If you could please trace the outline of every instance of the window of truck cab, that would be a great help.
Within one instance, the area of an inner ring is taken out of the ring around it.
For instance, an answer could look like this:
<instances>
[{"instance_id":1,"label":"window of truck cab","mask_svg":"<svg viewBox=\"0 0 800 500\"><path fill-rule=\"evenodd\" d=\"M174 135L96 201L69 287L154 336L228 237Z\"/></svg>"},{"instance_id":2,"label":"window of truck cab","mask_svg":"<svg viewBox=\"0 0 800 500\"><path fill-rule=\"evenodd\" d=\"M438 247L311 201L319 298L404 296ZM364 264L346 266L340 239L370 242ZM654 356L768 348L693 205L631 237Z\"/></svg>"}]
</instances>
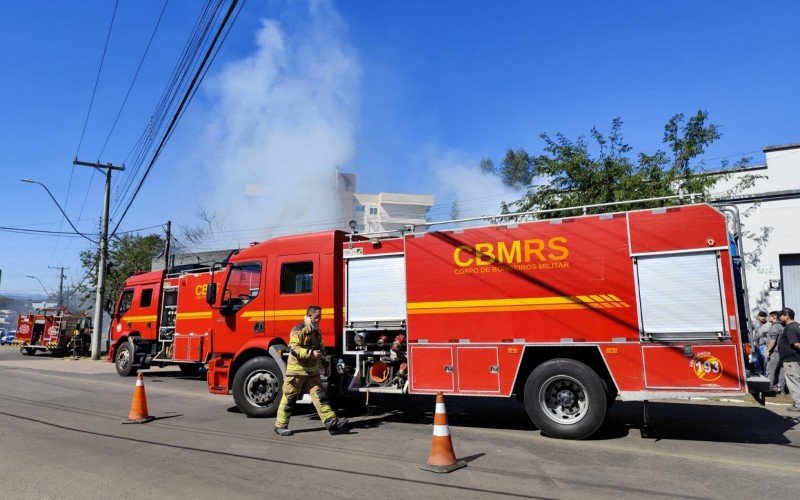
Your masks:
<instances>
[{"instance_id":1,"label":"window of truck cab","mask_svg":"<svg viewBox=\"0 0 800 500\"><path fill-rule=\"evenodd\" d=\"M141 291L140 301L139 308L145 308L150 307L152 302L153 294L153 288L148 288Z\"/></svg>"},{"instance_id":2,"label":"window of truck cab","mask_svg":"<svg viewBox=\"0 0 800 500\"><path fill-rule=\"evenodd\" d=\"M283 263L281 266L280 290L282 295L310 293L313 289L313 262L309 261L297 262Z\"/></svg>"},{"instance_id":3,"label":"window of truck cab","mask_svg":"<svg viewBox=\"0 0 800 500\"><path fill-rule=\"evenodd\" d=\"M133 302L134 289L127 289L123 291L120 299L118 308L117 313L120 316L124 315L131 307Z\"/></svg>"},{"instance_id":4,"label":"window of truck cab","mask_svg":"<svg viewBox=\"0 0 800 500\"><path fill-rule=\"evenodd\" d=\"M260 292L260 288L262 267L260 263L256 262L249 262L232 264L224 289L223 294L222 304L236 310L240 309L252 301Z\"/></svg>"}]
</instances>

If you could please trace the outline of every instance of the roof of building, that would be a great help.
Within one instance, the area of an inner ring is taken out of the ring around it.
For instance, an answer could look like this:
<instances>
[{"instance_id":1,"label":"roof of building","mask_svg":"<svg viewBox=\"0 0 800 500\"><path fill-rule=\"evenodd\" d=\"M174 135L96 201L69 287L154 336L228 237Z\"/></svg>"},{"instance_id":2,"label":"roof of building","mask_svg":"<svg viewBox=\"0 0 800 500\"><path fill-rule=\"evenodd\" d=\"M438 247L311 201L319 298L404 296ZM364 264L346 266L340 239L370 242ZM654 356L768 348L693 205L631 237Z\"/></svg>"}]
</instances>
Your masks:
<instances>
[{"instance_id":1,"label":"roof of building","mask_svg":"<svg viewBox=\"0 0 800 500\"><path fill-rule=\"evenodd\" d=\"M784 150L800 148L800 142L796 142L794 143L788 143L780 145L767 146L763 150L764 153Z\"/></svg>"}]
</instances>

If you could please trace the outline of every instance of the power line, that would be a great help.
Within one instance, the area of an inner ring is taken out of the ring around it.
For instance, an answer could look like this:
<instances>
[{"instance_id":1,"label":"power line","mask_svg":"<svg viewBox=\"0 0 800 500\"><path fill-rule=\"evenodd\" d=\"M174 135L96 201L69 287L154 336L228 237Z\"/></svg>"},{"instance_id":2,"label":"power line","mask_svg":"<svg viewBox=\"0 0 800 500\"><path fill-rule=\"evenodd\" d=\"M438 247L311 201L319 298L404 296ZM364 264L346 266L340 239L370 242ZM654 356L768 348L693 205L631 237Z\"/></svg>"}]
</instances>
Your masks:
<instances>
[{"instance_id":1,"label":"power line","mask_svg":"<svg viewBox=\"0 0 800 500\"><path fill-rule=\"evenodd\" d=\"M105 42L97 75L94 85L90 102L89 108L87 112L79 142L75 155L75 157L79 157L80 150L85 134L97 89L104 61L112 30L115 18L119 3L119 0L116 0Z\"/></svg>"},{"instance_id":2,"label":"power line","mask_svg":"<svg viewBox=\"0 0 800 500\"><path fill-rule=\"evenodd\" d=\"M115 200L124 199L127 195L144 162L146 156L162 127L180 89L184 87L191 69L208 35L210 28L218 16L221 5L221 0L215 0L216 4L212 8L212 0L207 0L197 18L187 41L168 81L160 97L155 110L142 133L133 148L124 159L126 164L132 156L131 169L120 178L121 193ZM112 214L113 219L119 210L119 204Z\"/></svg>"},{"instance_id":3,"label":"power line","mask_svg":"<svg viewBox=\"0 0 800 500\"><path fill-rule=\"evenodd\" d=\"M212 0L207 0L203 8L195 21L194 26L170 77L160 97L154 112L133 148L125 158L125 164L132 157L131 167L118 181L117 190L118 194L115 198L115 202L126 198L157 136L161 130L181 88L184 88L191 68L207 38L211 27L218 16L221 6L221 0L215 0L216 4L212 8ZM118 204L111 215L115 218L122 204Z\"/></svg>"},{"instance_id":4,"label":"power line","mask_svg":"<svg viewBox=\"0 0 800 500\"><path fill-rule=\"evenodd\" d=\"M131 92L148 53L152 43L163 17L168 4L170 0L165 0L165 1L159 16L137 68L120 107L115 118L111 128L98 156L99 159L102 155L113 133Z\"/></svg>"},{"instance_id":5,"label":"power line","mask_svg":"<svg viewBox=\"0 0 800 500\"><path fill-rule=\"evenodd\" d=\"M22 234L45 235L55 236L74 237L86 237L82 234L71 232L58 231L29 229L17 227L0 226L0 231L7 232Z\"/></svg>"},{"instance_id":6,"label":"power line","mask_svg":"<svg viewBox=\"0 0 800 500\"><path fill-rule=\"evenodd\" d=\"M140 190L143 184L172 134L180 118L185 107L194 93L194 88L202 82L202 78L205 74L204 69L206 64L217 47L217 42L222 34L238 3L238 0L233 0L208 48L204 57L199 66L166 131L154 153L144 173L124 210L118 220L116 226L112 232L114 234L123 220Z\"/></svg>"}]
</instances>

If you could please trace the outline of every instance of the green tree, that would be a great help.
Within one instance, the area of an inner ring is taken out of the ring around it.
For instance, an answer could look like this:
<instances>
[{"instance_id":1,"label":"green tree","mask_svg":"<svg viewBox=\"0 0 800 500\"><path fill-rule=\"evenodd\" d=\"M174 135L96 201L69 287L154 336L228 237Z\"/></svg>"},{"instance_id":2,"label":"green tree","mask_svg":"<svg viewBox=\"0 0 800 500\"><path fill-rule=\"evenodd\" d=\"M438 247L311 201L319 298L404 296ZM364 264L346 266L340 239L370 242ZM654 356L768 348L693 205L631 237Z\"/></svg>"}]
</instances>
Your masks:
<instances>
[{"instance_id":1,"label":"green tree","mask_svg":"<svg viewBox=\"0 0 800 500\"><path fill-rule=\"evenodd\" d=\"M482 172L490 174L496 174L496 168L494 163L491 158L486 158L480 161L479 167Z\"/></svg>"},{"instance_id":2,"label":"green tree","mask_svg":"<svg viewBox=\"0 0 800 500\"><path fill-rule=\"evenodd\" d=\"M125 234L111 238L109 249L109 259L110 264L105 283L106 298L117 299L126 278L138 272L151 270L152 258L159 254L165 247L165 240L161 235L153 234L145 236L130 234ZM94 296L97 279L98 251L93 249L81 251L80 257L82 266L87 274L87 277L78 288L83 300L89 300Z\"/></svg>"},{"instance_id":3,"label":"green tree","mask_svg":"<svg viewBox=\"0 0 800 500\"><path fill-rule=\"evenodd\" d=\"M707 113L701 110L688 119L682 114L673 115L664 126L663 142L667 151L659 150L652 154L641 153L634 157L622 136L622 119L614 118L608 135L601 133L595 126L591 130L592 145L583 136L574 141L559 133L552 137L544 132L540 137L545 141L543 153L532 158L522 148L516 151L508 150L501 169L503 180L507 185L529 187L526 195L506 208L507 212L522 212L536 210L550 210L562 208L684 194L699 193L702 199L716 183L725 178L726 174L709 175L702 172L702 163L699 159L709 145L720 138L719 127L709 122ZM723 167L744 165L750 159L744 158L732 165L724 163ZM753 179L749 177L739 182L740 189L746 184L752 184ZM568 213L555 212L552 216L575 215ZM537 186L530 186L532 179L537 179ZM510 185L506 179L514 179ZM662 204L678 203L666 201Z\"/></svg>"},{"instance_id":4,"label":"green tree","mask_svg":"<svg viewBox=\"0 0 800 500\"><path fill-rule=\"evenodd\" d=\"M534 168L533 159L524 149L520 148L516 152L511 149L508 149L499 169L499 173L505 185L515 189L520 189L524 188L530 184L534 174Z\"/></svg>"}]
</instances>

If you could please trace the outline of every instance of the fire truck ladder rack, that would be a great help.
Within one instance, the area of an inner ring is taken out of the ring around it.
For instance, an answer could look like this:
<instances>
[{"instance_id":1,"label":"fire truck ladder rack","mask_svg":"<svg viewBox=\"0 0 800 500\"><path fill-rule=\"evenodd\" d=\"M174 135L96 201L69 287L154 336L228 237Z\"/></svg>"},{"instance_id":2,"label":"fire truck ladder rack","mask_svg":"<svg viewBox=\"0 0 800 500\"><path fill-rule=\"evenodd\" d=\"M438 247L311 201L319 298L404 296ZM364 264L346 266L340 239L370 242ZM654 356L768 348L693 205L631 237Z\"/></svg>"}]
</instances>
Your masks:
<instances>
[{"instance_id":1,"label":"fire truck ladder rack","mask_svg":"<svg viewBox=\"0 0 800 500\"><path fill-rule=\"evenodd\" d=\"M428 228L433 226L481 221L486 221L491 225L500 225L505 219L510 223L516 223L521 218L525 218L523 222L537 220L534 216L553 213L574 212L581 212L574 216L589 215L589 210L596 208L622 206L657 202L671 200L686 200L690 203L695 203L697 198L702 198L702 192L676 195L594 204L581 205L577 206L553 209L548 209L466 218L427 222L407 225L402 229L364 233L348 233L350 244L357 237L367 238L376 242L382 239L397 237L409 233L415 233L416 229L422 227Z\"/></svg>"},{"instance_id":2,"label":"fire truck ladder rack","mask_svg":"<svg viewBox=\"0 0 800 500\"><path fill-rule=\"evenodd\" d=\"M218 270L222 268L224 264L217 262L213 264L208 266L201 266L175 270L171 268L167 270L166 278L175 278L183 276L189 274L200 274L210 272L213 270Z\"/></svg>"},{"instance_id":3,"label":"fire truck ladder rack","mask_svg":"<svg viewBox=\"0 0 800 500\"><path fill-rule=\"evenodd\" d=\"M421 224L410 224L405 227L412 234L417 227L430 227L436 225L453 224L458 223L478 221L488 221L491 225L500 224L502 220L508 220L515 223L521 217L528 218L523 221L537 220L529 217L545 214L569 212L580 212L580 215L589 215L589 209L606 207L621 206L670 200L683 200L688 199L690 203L694 203L696 198L703 195L700 193L685 194L632 200L628 200L596 204L591 204L565 208L547 209L496 215L441 221L420 223Z\"/></svg>"}]
</instances>

